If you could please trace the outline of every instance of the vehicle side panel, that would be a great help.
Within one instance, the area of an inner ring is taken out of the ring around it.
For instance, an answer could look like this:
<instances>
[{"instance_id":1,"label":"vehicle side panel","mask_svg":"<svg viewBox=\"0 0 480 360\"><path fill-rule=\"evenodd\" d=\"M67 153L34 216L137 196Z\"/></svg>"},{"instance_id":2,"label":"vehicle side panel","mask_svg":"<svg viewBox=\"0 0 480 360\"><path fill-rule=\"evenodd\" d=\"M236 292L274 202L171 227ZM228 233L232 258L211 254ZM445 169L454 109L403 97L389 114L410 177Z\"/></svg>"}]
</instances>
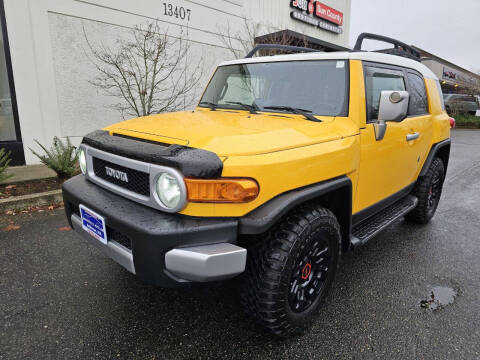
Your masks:
<instances>
[{"instance_id":1,"label":"vehicle side panel","mask_svg":"<svg viewBox=\"0 0 480 360\"><path fill-rule=\"evenodd\" d=\"M432 145L444 140L450 138L450 128L449 117L447 113L442 109L441 105L441 101L435 80L426 78L426 87L430 105L430 112L432 115Z\"/></svg>"},{"instance_id":2,"label":"vehicle side panel","mask_svg":"<svg viewBox=\"0 0 480 360\"><path fill-rule=\"evenodd\" d=\"M359 172L359 179L356 196L353 207L354 214L375 204L405 188L416 181L433 145L442 140L449 138L450 134L449 117L441 108L440 98L435 80L426 78L425 82L427 94L429 101L429 114L409 117L400 122L387 122L387 131L384 139L376 142L373 124L368 124L360 131L361 147L361 158ZM406 135L416 133L417 131L420 135L419 139L406 142Z\"/></svg>"},{"instance_id":3,"label":"vehicle side panel","mask_svg":"<svg viewBox=\"0 0 480 360\"><path fill-rule=\"evenodd\" d=\"M181 213L186 215L209 216L243 216L271 199L290 190L299 188L343 175L347 175L353 184L356 184L356 172L359 160L359 136L351 136L346 138L290 150L252 156L237 156L228 158L222 176L227 177L240 177L247 174L258 181L260 189L259 196L252 202L241 204L213 204L189 203Z\"/></svg>"}]
</instances>

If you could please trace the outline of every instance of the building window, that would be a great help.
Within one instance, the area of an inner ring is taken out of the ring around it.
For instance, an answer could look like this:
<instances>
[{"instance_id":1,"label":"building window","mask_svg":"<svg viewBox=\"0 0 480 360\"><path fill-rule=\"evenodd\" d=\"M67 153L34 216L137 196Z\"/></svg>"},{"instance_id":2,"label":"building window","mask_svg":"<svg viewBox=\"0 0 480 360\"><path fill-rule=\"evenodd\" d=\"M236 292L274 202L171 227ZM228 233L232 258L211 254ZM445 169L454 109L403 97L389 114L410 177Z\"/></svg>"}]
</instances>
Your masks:
<instances>
[{"instance_id":1,"label":"building window","mask_svg":"<svg viewBox=\"0 0 480 360\"><path fill-rule=\"evenodd\" d=\"M5 50L3 37L0 36L1 45L0 46L0 141L15 141L17 140L14 114L12 106L12 99L7 68ZM0 16L0 25L3 29L3 20Z\"/></svg>"},{"instance_id":2,"label":"building window","mask_svg":"<svg viewBox=\"0 0 480 360\"><path fill-rule=\"evenodd\" d=\"M20 126L18 118L18 114L15 91L10 53L4 7L4 1L0 0L0 26L1 30L0 39L0 126L0 148L4 148L8 152L10 152L11 166L18 165L25 165L25 160L24 151L21 136Z\"/></svg>"}]
</instances>

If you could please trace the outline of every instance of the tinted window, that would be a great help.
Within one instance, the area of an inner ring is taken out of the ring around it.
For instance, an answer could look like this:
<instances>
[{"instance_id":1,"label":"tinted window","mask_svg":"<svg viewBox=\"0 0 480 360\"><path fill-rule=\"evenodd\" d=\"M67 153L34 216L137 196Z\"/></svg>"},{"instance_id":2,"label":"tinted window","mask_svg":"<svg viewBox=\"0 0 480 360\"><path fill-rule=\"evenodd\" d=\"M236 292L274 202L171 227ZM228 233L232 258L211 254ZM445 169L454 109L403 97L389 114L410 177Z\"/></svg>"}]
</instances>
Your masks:
<instances>
[{"instance_id":1,"label":"tinted window","mask_svg":"<svg viewBox=\"0 0 480 360\"><path fill-rule=\"evenodd\" d=\"M344 60L326 60L322 61L298 61L257 63L220 66L215 73L206 89L201 101L218 104L218 108L245 109L234 102L257 106L260 110L275 111L266 107L273 106L285 106L299 108L311 111L314 115L337 116L346 116L348 112L348 62Z\"/></svg>"},{"instance_id":2,"label":"tinted window","mask_svg":"<svg viewBox=\"0 0 480 360\"><path fill-rule=\"evenodd\" d=\"M409 116L416 115L420 115L428 113L428 100L424 80L420 75L413 73L409 73L407 74L409 85L409 103L408 114Z\"/></svg>"},{"instance_id":3,"label":"tinted window","mask_svg":"<svg viewBox=\"0 0 480 360\"><path fill-rule=\"evenodd\" d=\"M367 108L367 121L372 121L378 119L378 114L381 91L385 90L388 91L405 91L405 85L403 72L394 70L370 67L366 67L366 80L365 78L366 86Z\"/></svg>"}]
</instances>

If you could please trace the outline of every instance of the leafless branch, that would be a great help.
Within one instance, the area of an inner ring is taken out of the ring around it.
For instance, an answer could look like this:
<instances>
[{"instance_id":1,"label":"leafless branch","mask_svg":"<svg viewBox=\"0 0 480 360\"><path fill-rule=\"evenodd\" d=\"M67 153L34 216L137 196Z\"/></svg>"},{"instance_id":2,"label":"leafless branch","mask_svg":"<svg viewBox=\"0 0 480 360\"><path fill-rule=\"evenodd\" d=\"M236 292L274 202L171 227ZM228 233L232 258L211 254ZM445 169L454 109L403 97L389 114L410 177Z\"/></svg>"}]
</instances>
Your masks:
<instances>
[{"instance_id":1,"label":"leafless branch","mask_svg":"<svg viewBox=\"0 0 480 360\"><path fill-rule=\"evenodd\" d=\"M190 42L184 38L183 28L178 37L169 36L167 31L160 28L158 22L154 21L131 29L126 39L120 39L116 41L115 46L108 47L103 44L95 46L89 40L84 28L84 35L88 46L90 58L97 71L97 75L89 82L106 95L118 99L111 107L121 113L122 117L139 116L144 116L157 113L182 110L194 104L195 98L195 91L204 71L204 58L196 59L194 63L188 60L191 50Z\"/></svg>"},{"instance_id":2,"label":"leafless branch","mask_svg":"<svg viewBox=\"0 0 480 360\"><path fill-rule=\"evenodd\" d=\"M243 18L242 26L236 31L232 30L230 23L228 23L224 26L217 26L218 33L217 37L225 48L237 59L245 56L249 51L253 49L256 44L256 39L263 33L268 34L264 40L264 43L284 45L292 45L308 47L309 45L308 41L305 35L300 39L285 31L280 32L271 26L262 26L247 18ZM277 53L275 50L263 50L260 55L273 55Z\"/></svg>"}]
</instances>

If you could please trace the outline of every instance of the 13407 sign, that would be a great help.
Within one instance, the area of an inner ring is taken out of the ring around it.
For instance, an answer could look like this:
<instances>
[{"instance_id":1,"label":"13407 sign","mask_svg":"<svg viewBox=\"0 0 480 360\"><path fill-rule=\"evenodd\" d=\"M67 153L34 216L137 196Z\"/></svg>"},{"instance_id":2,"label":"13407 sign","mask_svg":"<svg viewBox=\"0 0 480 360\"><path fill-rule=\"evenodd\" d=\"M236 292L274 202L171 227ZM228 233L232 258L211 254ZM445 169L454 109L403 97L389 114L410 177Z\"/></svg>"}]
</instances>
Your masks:
<instances>
[{"instance_id":1,"label":"13407 sign","mask_svg":"<svg viewBox=\"0 0 480 360\"><path fill-rule=\"evenodd\" d=\"M190 21L191 11L191 9L185 8L181 6L174 5L170 3L163 3L164 9L164 15L167 16L178 18L185 20Z\"/></svg>"}]
</instances>

